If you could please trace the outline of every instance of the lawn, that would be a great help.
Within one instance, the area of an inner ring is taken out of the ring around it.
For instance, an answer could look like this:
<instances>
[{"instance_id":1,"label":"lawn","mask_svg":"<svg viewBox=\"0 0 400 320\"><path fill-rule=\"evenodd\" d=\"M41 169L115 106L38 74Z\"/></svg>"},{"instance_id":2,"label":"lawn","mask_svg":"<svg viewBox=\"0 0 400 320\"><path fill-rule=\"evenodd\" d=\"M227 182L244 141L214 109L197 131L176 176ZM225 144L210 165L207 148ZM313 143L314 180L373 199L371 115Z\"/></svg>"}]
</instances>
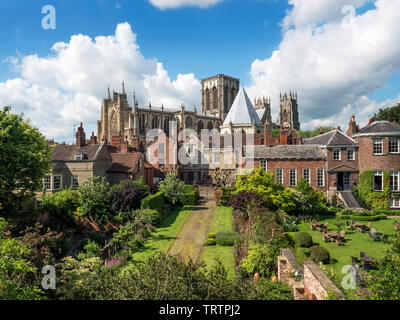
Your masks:
<instances>
[{"instance_id":1,"label":"lawn","mask_svg":"<svg viewBox=\"0 0 400 320\"><path fill-rule=\"evenodd\" d=\"M135 260L140 260L145 258L149 256L155 252L159 250L163 252L167 252L171 246L181 230L187 219L192 211L192 206L186 206L177 208L168 214L168 215L161 224L152 234L146 241L143 248L139 252L134 253L133 258Z\"/></svg>"},{"instance_id":2,"label":"lawn","mask_svg":"<svg viewBox=\"0 0 400 320\"><path fill-rule=\"evenodd\" d=\"M346 231L345 242L343 246L339 246L333 242L326 242L322 241L322 236L320 231L310 229L309 223L304 223L299 226L299 231L304 231L309 233L312 237L315 244L318 244L324 247L329 251L331 258L334 262L327 266L329 270L332 267L335 277L338 281L340 283L344 276L341 271L344 266L352 264L351 257L352 256L360 258L360 252L366 252L368 256L376 258L382 257L385 253L387 245L383 242L377 242L371 239L367 233L361 233L356 230L347 230L345 224L344 220L341 229ZM394 232L392 219L376 221L371 222L371 227L377 229L377 231L386 234L393 234ZM338 230L334 223L338 220L334 219L326 219L320 221L329 223L328 228L328 232L337 232ZM301 264L304 259L309 260L303 253L306 249L298 248L295 254L297 259ZM368 222L361 222L367 225Z\"/></svg>"},{"instance_id":3,"label":"lawn","mask_svg":"<svg viewBox=\"0 0 400 320\"><path fill-rule=\"evenodd\" d=\"M233 246L221 246L217 245L215 246L205 246L203 249L201 261L205 262L207 266L211 266L215 264L215 259L219 258L224 266L228 272L228 277L232 279L235 277L235 268L234 261ZM209 233L216 233L220 231L233 231L232 208L228 207L216 207L216 211L214 217L214 219L209 229Z\"/></svg>"}]
</instances>

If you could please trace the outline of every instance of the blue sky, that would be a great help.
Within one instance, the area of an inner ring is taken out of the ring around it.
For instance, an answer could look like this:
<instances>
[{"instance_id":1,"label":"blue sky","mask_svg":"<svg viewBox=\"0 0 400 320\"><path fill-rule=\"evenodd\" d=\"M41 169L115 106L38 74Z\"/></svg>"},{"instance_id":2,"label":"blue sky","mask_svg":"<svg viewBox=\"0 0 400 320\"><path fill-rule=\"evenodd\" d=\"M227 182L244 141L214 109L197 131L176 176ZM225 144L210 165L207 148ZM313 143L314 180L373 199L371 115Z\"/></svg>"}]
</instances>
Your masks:
<instances>
[{"instance_id":1,"label":"blue sky","mask_svg":"<svg viewBox=\"0 0 400 320\"><path fill-rule=\"evenodd\" d=\"M96 122L107 84L116 89L120 89L120 82L124 78L128 92L136 91L141 103L163 104L173 109L184 103L190 108L200 104L200 79L222 73L240 78L251 98L261 95L271 96L273 117L277 116L279 92L293 90L298 92L302 129L311 129L318 125L346 126L352 112L363 125L378 108L390 106L400 100L400 35L394 31L400 29L400 1L392 0L136 0L89 0L75 1L8 0L0 2L0 62L0 104L12 105L14 112L23 112L48 137L71 141L71 127L83 120L90 130L96 131ZM43 30L41 24L43 6L49 4L56 8L56 30ZM346 25L344 6L354 7L354 15L349 15L350 22ZM101 40L99 36L108 37L107 44ZM206 1L215 3L202 8Z\"/></svg>"}]
</instances>

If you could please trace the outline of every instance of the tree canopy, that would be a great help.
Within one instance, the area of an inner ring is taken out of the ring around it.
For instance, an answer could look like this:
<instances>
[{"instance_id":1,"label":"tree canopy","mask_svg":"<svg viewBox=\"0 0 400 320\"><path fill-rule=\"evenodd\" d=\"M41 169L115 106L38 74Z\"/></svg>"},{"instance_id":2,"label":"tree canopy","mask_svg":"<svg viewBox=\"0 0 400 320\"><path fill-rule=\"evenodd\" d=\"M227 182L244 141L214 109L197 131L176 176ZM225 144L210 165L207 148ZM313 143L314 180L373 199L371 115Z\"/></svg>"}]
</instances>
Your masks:
<instances>
[{"instance_id":1,"label":"tree canopy","mask_svg":"<svg viewBox=\"0 0 400 320\"><path fill-rule=\"evenodd\" d=\"M34 127L30 125L29 120L24 120L23 115L11 114L11 108L6 106L0 112L0 210L5 210L16 203L17 200L22 201L43 187L43 177L51 171L51 148L43 135Z\"/></svg>"},{"instance_id":2,"label":"tree canopy","mask_svg":"<svg viewBox=\"0 0 400 320\"><path fill-rule=\"evenodd\" d=\"M400 103L385 109L380 109L378 113L379 114L375 114L372 119L374 121L380 121L384 120L392 122L393 121L400 123Z\"/></svg>"}]
</instances>

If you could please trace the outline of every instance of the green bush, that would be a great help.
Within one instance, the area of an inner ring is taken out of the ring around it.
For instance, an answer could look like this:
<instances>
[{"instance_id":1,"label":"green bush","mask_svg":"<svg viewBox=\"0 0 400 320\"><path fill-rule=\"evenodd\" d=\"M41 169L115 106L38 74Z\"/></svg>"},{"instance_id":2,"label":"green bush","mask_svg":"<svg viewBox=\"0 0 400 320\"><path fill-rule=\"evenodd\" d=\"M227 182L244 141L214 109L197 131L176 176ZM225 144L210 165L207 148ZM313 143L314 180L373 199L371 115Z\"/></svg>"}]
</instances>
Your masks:
<instances>
[{"instance_id":1,"label":"green bush","mask_svg":"<svg viewBox=\"0 0 400 320\"><path fill-rule=\"evenodd\" d=\"M163 207L165 203L165 198L163 192L159 192L157 193L149 196L143 199L141 203L141 207L142 209L146 209L159 210L160 211Z\"/></svg>"},{"instance_id":2,"label":"green bush","mask_svg":"<svg viewBox=\"0 0 400 320\"><path fill-rule=\"evenodd\" d=\"M276 249L268 245L254 244L250 244L247 257L241 260L240 269L246 274L250 276L254 275L255 273L259 273L261 276L270 277L274 274L276 263Z\"/></svg>"},{"instance_id":3,"label":"green bush","mask_svg":"<svg viewBox=\"0 0 400 320\"><path fill-rule=\"evenodd\" d=\"M213 238L208 238L205 243L206 246L215 246L216 244L216 240Z\"/></svg>"},{"instance_id":4,"label":"green bush","mask_svg":"<svg viewBox=\"0 0 400 320\"><path fill-rule=\"evenodd\" d=\"M328 250L321 246L314 246L310 248L309 253L312 260L313 261L316 263L322 262L324 264L328 264L330 261L330 255Z\"/></svg>"},{"instance_id":5,"label":"green bush","mask_svg":"<svg viewBox=\"0 0 400 320\"><path fill-rule=\"evenodd\" d=\"M44 196L40 208L40 212L48 212L55 215L60 222L70 224L73 219L73 214L77 209L79 205L79 196L76 190L67 189L53 194L48 194Z\"/></svg>"},{"instance_id":6,"label":"green bush","mask_svg":"<svg viewBox=\"0 0 400 320\"><path fill-rule=\"evenodd\" d=\"M218 232L216 235L216 243L221 246L233 246L236 240L237 243L238 242L240 241L240 237L238 233L231 231L224 231L222 232Z\"/></svg>"},{"instance_id":7,"label":"green bush","mask_svg":"<svg viewBox=\"0 0 400 320\"><path fill-rule=\"evenodd\" d=\"M381 214L381 215L372 216L368 216L350 215L343 215L338 213L337 216L337 218L344 220L348 220L363 221L375 221L382 220L386 219L386 215Z\"/></svg>"},{"instance_id":8,"label":"green bush","mask_svg":"<svg viewBox=\"0 0 400 320\"><path fill-rule=\"evenodd\" d=\"M298 246L301 247L306 248L310 248L313 244L313 240L310 234L306 232L300 232L295 235L295 240Z\"/></svg>"},{"instance_id":9,"label":"green bush","mask_svg":"<svg viewBox=\"0 0 400 320\"><path fill-rule=\"evenodd\" d=\"M78 260L82 261L86 259L95 257L99 257L101 256L101 252L100 247L96 242L89 240L87 244L84 247L85 252L80 252L78 255Z\"/></svg>"},{"instance_id":10,"label":"green bush","mask_svg":"<svg viewBox=\"0 0 400 320\"><path fill-rule=\"evenodd\" d=\"M194 186L190 185L185 185L184 193L182 201L182 205L196 205L198 198L196 190Z\"/></svg>"},{"instance_id":11,"label":"green bush","mask_svg":"<svg viewBox=\"0 0 400 320\"><path fill-rule=\"evenodd\" d=\"M207 238L214 238L215 240L216 236L216 233L208 233Z\"/></svg>"},{"instance_id":12,"label":"green bush","mask_svg":"<svg viewBox=\"0 0 400 320\"><path fill-rule=\"evenodd\" d=\"M233 193L235 192L236 188L234 187L221 187L221 189L223 192L220 198L218 205L223 206L227 206L229 205L229 201Z\"/></svg>"},{"instance_id":13,"label":"green bush","mask_svg":"<svg viewBox=\"0 0 400 320\"><path fill-rule=\"evenodd\" d=\"M179 179L174 173L169 173L164 180L160 182L160 191L163 192L163 193L165 197L172 205L176 205L183 202L185 195L185 186L184 182Z\"/></svg>"}]
</instances>

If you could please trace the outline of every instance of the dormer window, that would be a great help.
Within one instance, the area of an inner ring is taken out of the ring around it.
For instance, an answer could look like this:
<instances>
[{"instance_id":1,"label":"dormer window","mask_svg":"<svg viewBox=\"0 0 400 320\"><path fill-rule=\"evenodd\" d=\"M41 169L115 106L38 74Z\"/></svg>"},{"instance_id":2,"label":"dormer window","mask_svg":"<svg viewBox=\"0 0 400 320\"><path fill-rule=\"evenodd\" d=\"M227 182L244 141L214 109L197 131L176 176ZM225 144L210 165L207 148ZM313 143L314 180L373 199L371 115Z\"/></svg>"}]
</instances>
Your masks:
<instances>
[{"instance_id":1,"label":"dormer window","mask_svg":"<svg viewBox=\"0 0 400 320\"><path fill-rule=\"evenodd\" d=\"M88 159L87 155L84 153L80 152L76 152L75 155L75 160L83 160Z\"/></svg>"}]
</instances>

